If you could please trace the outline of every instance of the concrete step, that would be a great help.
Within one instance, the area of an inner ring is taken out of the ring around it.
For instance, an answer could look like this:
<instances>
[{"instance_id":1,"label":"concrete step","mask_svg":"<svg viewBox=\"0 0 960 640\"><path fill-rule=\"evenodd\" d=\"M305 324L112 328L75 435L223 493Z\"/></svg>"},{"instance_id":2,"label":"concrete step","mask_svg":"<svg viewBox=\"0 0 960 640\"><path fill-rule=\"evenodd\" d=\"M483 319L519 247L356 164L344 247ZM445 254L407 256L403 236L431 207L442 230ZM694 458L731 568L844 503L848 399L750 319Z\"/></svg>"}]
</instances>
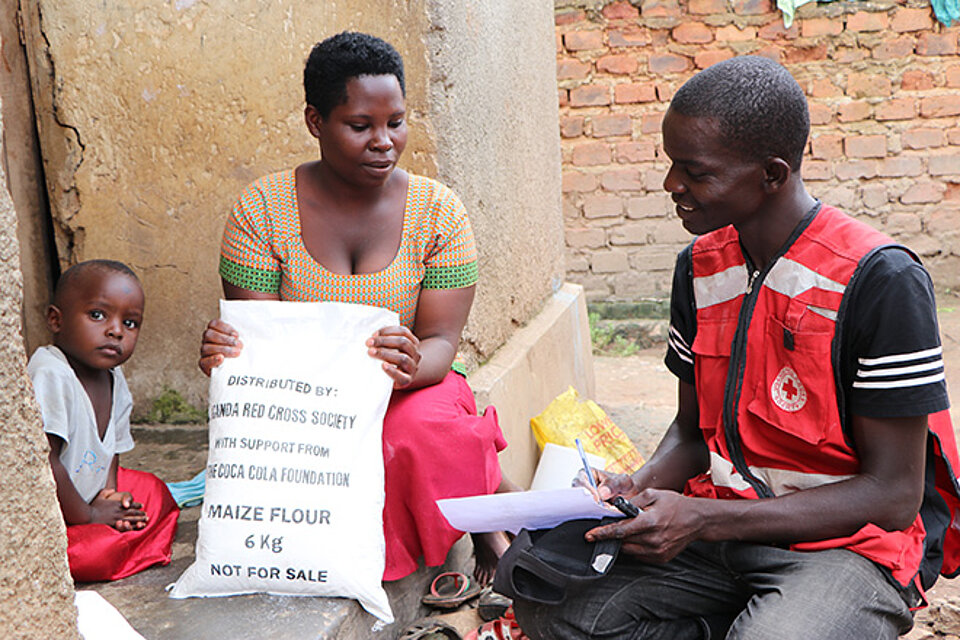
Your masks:
<instances>
[{"instance_id":1,"label":"concrete step","mask_svg":"<svg viewBox=\"0 0 960 640\"><path fill-rule=\"evenodd\" d=\"M419 603L430 583L441 570L471 571L472 544L466 535L453 548L444 567L430 568L423 567L407 578L384 584L397 622L385 626L365 611L353 600L333 598L257 595L175 600L168 597L166 589L193 562L200 506L182 510L173 549L173 561L167 567L154 567L117 582L77 585L81 589L94 589L119 610L135 629L148 640L292 640L328 639L343 640L392 640L412 621L431 612Z\"/></svg>"}]
</instances>

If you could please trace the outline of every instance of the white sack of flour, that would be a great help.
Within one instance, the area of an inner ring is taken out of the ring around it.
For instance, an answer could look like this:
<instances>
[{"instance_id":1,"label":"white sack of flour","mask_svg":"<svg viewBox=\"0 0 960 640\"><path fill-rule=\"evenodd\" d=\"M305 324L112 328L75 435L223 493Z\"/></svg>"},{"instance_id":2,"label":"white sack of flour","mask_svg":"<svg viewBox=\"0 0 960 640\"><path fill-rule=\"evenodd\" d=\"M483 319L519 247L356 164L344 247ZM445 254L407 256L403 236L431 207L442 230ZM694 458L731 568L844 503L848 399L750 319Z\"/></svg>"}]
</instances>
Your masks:
<instances>
[{"instance_id":1,"label":"white sack of flour","mask_svg":"<svg viewBox=\"0 0 960 640\"><path fill-rule=\"evenodd\" d=\"M382 423L393 385L378 360L368 355L365 341L380 327L399 324L396 312L362 305L326 302L221 301L221 318L238 330L243 347L240 357L228 359L213 371L210 382L209 445L205 493L196 548L196 561L179 577L170 597L221 596L255 593L356 598L368 612L389 623L394 619L381 581L384 569Z\"/></svg>"}]
</instances>

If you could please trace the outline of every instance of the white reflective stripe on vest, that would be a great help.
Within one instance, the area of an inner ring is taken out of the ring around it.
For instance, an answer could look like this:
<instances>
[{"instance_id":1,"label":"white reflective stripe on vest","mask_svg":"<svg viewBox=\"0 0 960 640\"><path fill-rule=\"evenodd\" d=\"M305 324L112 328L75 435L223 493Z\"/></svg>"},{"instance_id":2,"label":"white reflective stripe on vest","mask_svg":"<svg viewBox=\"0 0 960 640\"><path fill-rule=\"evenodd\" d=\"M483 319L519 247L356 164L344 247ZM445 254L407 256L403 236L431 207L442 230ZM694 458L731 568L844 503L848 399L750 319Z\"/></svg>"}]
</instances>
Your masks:
<instances>
[{"instance_id":1,"label":"white reflective stripe on vest","mask_svg":"<svg viewBox=\"0 0 960 640\"><path fill-rule=\"evenodd\" d=\"M714 486L728 488L737 491L749 491L751 486L735 469L732 463L715 452L711 451L710 454L711 465L710 469L711 479Z\"/></svg>"},{"instance_id":2,"label":"white reflective stripe on vest","mask_svg":"<svg viewBox=\"0 0 960 640\"><path fill-rule=\"evenodd\" d=\"M764 467L750 466L750 472L770 488L774 495L780 496L799 491L830 484L854 477L853 475L830 475ZM711 452L711 478L714 486L727 488L736 491L751 491L751 486L734 468L731 462L715 452Z\"/></svg>"},{"instance_id":3,"label":"white reflective stripe on vest","mask_svg":"<svg viewBox=\"0 0 960 640\"><path fill-rule=\"evenodd\" d=\"M738 265L712 275L694 278L694 293L697 309L702 309L734 299L746 292L748 281L748 273L745 265Z\"/></svg>"},{"instance_id":4,"label":"white reflective stripe on vest","mask_svg":"<svg viewBox=\"0 0 960 640\"><path fill-rule=\"evenodd\" d=\"M777 497L798 491L809 489L834 483L854 477L854 475L833 475L812 473L772 468L750 467L751 472L766 484Z\"/></svg>"},{"instance_id":5,"label":"white reflective stripe on vest","mask_svg":"<svg viewBox=\"0 0 960 640\"><path fill-rule=\"evenodd\" d=\"M785 296L792 298L797 296L808 290L815 288L842 294L845 290L845 285L830 279L795 261L785 258L780 258L772 267L765 278L763 285Z\"/></svg>"},{"instance_id":6,"label":"white reflective stripe on vest","mask_svg":"<svg viewBox=\"0 0 960 640\"><path fill-rule=\"evenodd\" d=\"M818 314L834 322L836 322L838 316L837 312L832 310L814 306L810 305L807 305L807 308L813 312Z\"/></svg>"}]
</instances>

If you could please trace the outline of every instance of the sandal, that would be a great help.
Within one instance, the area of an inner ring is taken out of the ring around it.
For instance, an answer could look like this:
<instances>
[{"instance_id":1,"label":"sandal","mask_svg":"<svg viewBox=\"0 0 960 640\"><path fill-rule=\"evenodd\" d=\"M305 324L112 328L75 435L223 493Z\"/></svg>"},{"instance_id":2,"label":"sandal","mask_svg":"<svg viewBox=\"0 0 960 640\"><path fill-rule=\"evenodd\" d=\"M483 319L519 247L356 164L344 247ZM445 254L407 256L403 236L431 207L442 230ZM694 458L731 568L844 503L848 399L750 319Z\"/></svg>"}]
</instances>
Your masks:
<instances>
[{"instance_id":1,"label":"sandal","mask_svg":"<svg viewBox=\"0 0 960 640\"><path fill-rule=\"evenodd\" d=\"M511 607L504 615L495 620L487 622L477 629L470 632L464 637L464 640L529 640L529 637L524 634L517 624Z\"/></svg>"},{"instance_id":2,"label":"sandal","mask_svg":"<svg viewBox=\"0 0 960 640\"><path fill-rule=\"evenodd\" d=\"M422 597L422 604L439 609L454 609L479 595L481 591L481 587L462 572L445 572L438 575L432 582L429 594Z\"/></svg>"},{"instance_id":3,"label":"sandal","mask_svg":"<svg viewBox=\"0 0 960 640\"><path fill-rule=\"evenodd\" d=\"M462 637L456 629L456 628L437 618L431 618L427 617L418 620L405 627L396 640L462 640Z\"/></svg>"},{"instance_id":4,"label":"sandal","mask_svg":"<svg viewBox=\"0 0 960 640\"><path fill-rule=\"evenodd\" d=\"M480 594L477 604L477 612L481 619L485 621L492 621L505 615L508 609L512 604L512 600L506 596L493 591L491 586L486 586Z\"/></svg>"}]
</instances>

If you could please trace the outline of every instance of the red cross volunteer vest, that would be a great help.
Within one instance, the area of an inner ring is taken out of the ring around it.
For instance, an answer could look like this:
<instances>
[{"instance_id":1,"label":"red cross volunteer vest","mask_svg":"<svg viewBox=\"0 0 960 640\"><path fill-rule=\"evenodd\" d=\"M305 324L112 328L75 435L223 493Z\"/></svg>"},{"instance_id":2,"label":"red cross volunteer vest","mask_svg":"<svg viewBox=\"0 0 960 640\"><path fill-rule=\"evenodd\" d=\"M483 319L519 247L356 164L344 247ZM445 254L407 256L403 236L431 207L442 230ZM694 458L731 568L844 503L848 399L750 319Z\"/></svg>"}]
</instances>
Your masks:
<instances>
[{"instance_id":1,"label":"red cross volunteer vest","mask_svg":"<svg viewBox=\"0 0 960 640\"><path fill-rule=\"evenodd\" d=\"M725 499L774 497L843 480L859 473L859 458L850 443L839 380L840 335L843 321L845 293L855 285L859 267L874 250L894 244L888 237L830 207L823 206L785 252L761 273L750 274L734 227L726 227L696 239L692 249L693 289L696 309L695 378L700 410L700 425L710 453L710 470L688 481L687 495ZM845 547L886 567L899 584L928 588L939 574L956 575L959 566L957 513L960 502L956 480L957 450L947 411L929 418L927 493L923 505L934 510L902 531L888 532L871 523L847 538L793 544L794 551ZM921 571L921 560L932 562L933 570Z\"/></svg>"}]
</instances>

